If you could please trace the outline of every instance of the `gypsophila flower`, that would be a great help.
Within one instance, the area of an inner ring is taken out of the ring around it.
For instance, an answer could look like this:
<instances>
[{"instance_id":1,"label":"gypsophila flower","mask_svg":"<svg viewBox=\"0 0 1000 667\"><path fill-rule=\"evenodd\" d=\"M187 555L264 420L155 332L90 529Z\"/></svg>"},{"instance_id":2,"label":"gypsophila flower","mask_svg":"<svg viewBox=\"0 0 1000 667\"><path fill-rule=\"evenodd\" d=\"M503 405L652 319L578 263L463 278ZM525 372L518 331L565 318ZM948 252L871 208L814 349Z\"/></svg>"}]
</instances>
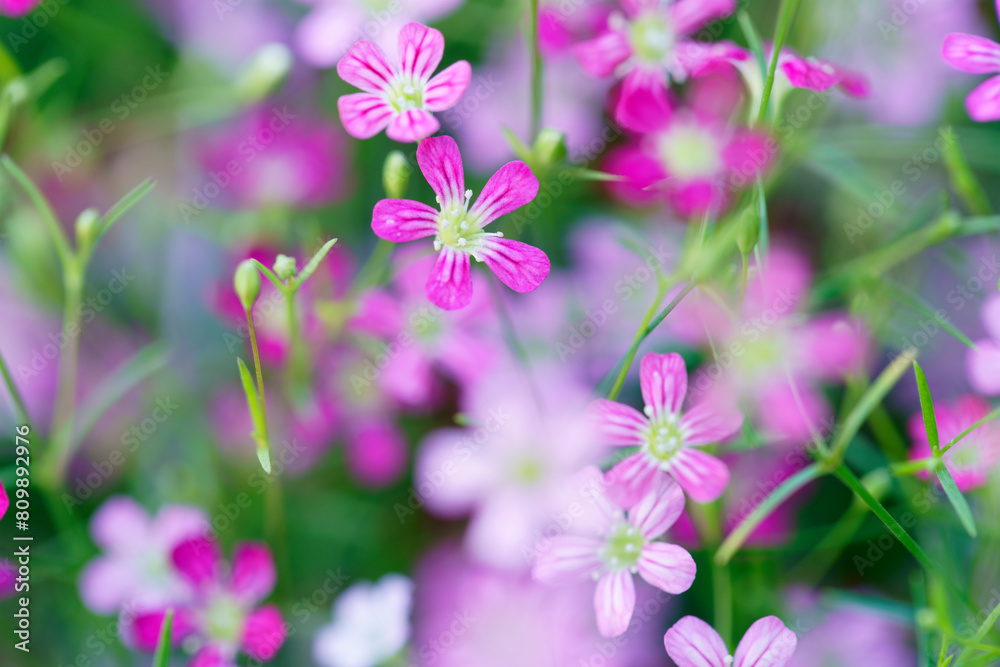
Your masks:
<instances>
[{"instance_id":1,"label":"gypsophila flower","mask_svg":"<svg viewBox=\"0 0 1000 667\"><path fill-rule=\"evenodd\" d=\"M987 38L964 33L951 33L946 37L942 49L942 58L952 67L963 72L975 74L989 74L994 75L976 87L966 98L965 105L970 117L974 120L980 122L994 121L1000 119L1000 44Z\"/></svg>"},{"instance_id":2,"label":"gypsophila flower","mask_svg":"<svg viewBox=\"0 0 1000 667\"><path fill-rule=\"evenodd\" d=\"M664 644L669 657L680 667L782 667L788 663L796 649L797 639L795 633L788 629L780 619L774 616L768 616L760 619L751 625L741 640L734 655L729 653L721 637L710 625L693 616L685 616L667 631L664 637Z\"/></svg>"}]
</instances>

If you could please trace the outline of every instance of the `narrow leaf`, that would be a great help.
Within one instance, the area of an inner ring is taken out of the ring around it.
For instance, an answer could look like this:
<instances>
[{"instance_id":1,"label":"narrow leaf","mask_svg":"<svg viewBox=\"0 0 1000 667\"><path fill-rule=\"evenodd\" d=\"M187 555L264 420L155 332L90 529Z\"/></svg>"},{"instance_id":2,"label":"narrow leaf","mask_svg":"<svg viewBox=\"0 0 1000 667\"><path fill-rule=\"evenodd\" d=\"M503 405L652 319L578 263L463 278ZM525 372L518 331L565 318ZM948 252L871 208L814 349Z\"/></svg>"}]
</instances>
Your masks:
<instances>
[{"instance_id":1,"label":"narrow leaf","mask_svg":"<svg viewBox=\"0 0 1000 667\"><path fill-rule=\"evenodd\" d=\"M144 197L152 190L155 184L151 177L147 179L134 188L113 205L102 218L97 237L99 240L116 222L123 215Z\"/></svg>"},{"instance_id":2,"label":"narrow leaf","mask_svg":"<svg viewBox=\"0 0 1000 667\"><path fill-rule=\"evenodd\" d=\"M943 329L957 340L970 348L975 348L976 344L946 318L939 318L932 307L919 295L891 281L885 280L879 283L890 290L903 302L917 312L933 321L938 322Z\"/></svg>"},{"instance_id":3,"label":"narrow leaf","mask_svg":"<svg viewBox=\"0 0 1000 667\"><path fill-rule=\"evenodd\" d=\"M968 534L974 538L977 536L977 528L970 508L966 500L956 484L948 469L939 458L935 471L946 495L953 506L963 526Z\"/></svg>"},{"instance_id":4,"label":"narrow leaf","mask_svg":"<svg viewBox=\"0 0 1000 667\"><path fill-rule=\"evenodd\" d=\"M999 417L1000 417L1000 408L997 408L990 413L967 428L961 433L950 441L941 451L942 456L953 446L963 439L973 431L985 424Z\"/></svg>"},{"instance_id":5,"label":"narrow leaf","mask_svg":"<svg viewBox=\"0 0 1000 667\"><path fill-rule=\"evenodd\" d=\"M250 412L254 429L253 438L259 444L264 434L263 418L259 398L253 377L248 368L241 358L238 358L238 363L241 382L245 392L248 408Z\"/></svg>"},{"instance_id":6,"label":"narrow leaf","mask_svg":"<svg viewBox=\"0 0 1000 667\"><path fill-rule=\"evenodd\" d=\"M316 270L329 251L337 241L336 238L328 241L316 252L306 265L299 273L294 280L297 287L303 284Z\"/></svg>"},{"instance_id":7,"label":"narrow leaf","mask_svg":"<svg viewBox=\"0 0 1000 667\"><path fill-rule=\"evenodd\" d=\"M271 283L275 285L281 292L285 292L286 287L283 281L269 268L258 260L252 258L252 261L256 264L258 268Z\"/></svg>"},{"instance_id":8,"label":"narrow leaf","mask_svg":"<svg viewBox=\"0 0 1000 667\"><path fill-rule=\"evenodd\" d=\"M930 447L935 457L940 456L939 437L935 414L931 395L924 372L918 363L914 361L913 365L917 383L921 408L925 429Z\"/></svg>"},{"instance_id":9,"label":"narrow leaf","mask_svg":"<svg viewBox=\"0 0 1000 667\"><path fill-rule=\"evenodd\" d=\"M31 180L8 155L4 155L0 158L0 162L7 171L18 183L28 196L48 228L54 242L61 261L66 266L71 259L73 252L68 239L54 211L46 198Z\"/></svg>"},{"instance_id":10,"label":"narrow leaf","mask_svg":"<svg viewBox=\"0 0 1000 667\"><path fill-rule=\"evenodd\" d=\"M532 157L531 153L531 149L522 142L510 129L505 126L501 128L503 134L512 150L514 151L518 158L528 163Z\"/></svg>"},{"instance_id":11,"label":"narrow leaf","mask_svg":"<svg viewBox=\"0 0 1000 667\"><path fill-rule=\"evenodd\" d=\"M167 610L162 624L159 638L154 656L153 667L167 667L169 660L171 644L171 633L174 614L173 608Z\"/></svg>"},{"instance_id":12,"label":"narrow leaf","mask_svg":"<svg viewBox=\"0 0 1000 667\"><path fill-rule=\"evenodd\" d=\"M767 75L767 63L759 33L754 25L752 20L748 13L744 9L739 11L737 19L748 45L756 60L762 76L762 82Z\"/></svg>"}]
</instances>

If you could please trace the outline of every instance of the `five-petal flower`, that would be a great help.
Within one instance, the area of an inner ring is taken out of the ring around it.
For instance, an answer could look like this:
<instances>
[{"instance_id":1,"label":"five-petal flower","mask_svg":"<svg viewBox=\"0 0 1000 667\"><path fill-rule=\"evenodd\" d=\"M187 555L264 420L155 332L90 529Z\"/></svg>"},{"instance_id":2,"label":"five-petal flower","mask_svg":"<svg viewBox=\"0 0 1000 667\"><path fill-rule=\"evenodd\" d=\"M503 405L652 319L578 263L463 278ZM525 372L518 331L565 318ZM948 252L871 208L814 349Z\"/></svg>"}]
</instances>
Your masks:
<instances>
[{"instance_id":1,"label":"five-petal flower","mask_svg":"<svg viewBox=\"0 0 1000 667\"><path fill-rule=\"evenodd\" d=\"M719 634L708 624L693 616L685 616L672 626L664 635L664 644L669 657L680 667L782 667L788 663L795 651L797 640L795 633L788 629L780 619L774 616L767 616L756 621L747 631L741 640L734 655L730 654Z\"/></svg>"}]
</instances>

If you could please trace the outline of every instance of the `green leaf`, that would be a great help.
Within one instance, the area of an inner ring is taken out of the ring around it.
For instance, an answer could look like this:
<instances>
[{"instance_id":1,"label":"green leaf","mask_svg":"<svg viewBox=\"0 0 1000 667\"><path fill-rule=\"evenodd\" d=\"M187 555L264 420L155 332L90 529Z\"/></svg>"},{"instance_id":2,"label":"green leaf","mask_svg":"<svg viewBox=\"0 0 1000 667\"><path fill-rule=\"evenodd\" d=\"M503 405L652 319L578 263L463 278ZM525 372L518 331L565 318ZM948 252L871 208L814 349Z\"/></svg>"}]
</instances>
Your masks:
<instances>
[{"instance_id":1,"label":"green leaf","mask_svg":"<svg viewBox=\"0 0 1000 667\"><path fill-rule=\"evenodd\" d=\"M762 179L758 178L757 183L757 192L758 214L760 222L759 227L759 234L757 247L755 250L758 267L762 267L760 256L762 252L766 257L769 247L769 221L765 190Z\"/></svg>"},{"instance_id":2,"label":"green leaf","mask_svg":"<svg viewBox=\"0 0 1000 667\"><path fill-rule=\"evenodd\" d=\"M282 293L286 293L287 287L283 281L268 267L256 259L252 259L264 276L278 288Z\"/></svg>"},{"instance_id":3,"label":"green leaf","mask_svg":"<svg viewBox=\"0 0 1000 667\"><path fill-rule=\"evenodd\" d=\"M748 45L756 60L761 73L762 81L766 78L768 67L760 36L751 18L745 9L741 9L738 14L738 22L745 37Z\"/></svg>"},{"instance_id":4,"label":"green leaf","mask_svg":"<svg viewBox=\"0 0 1000 667\"><path fill-rule=\"evenodd\" d=\"M73 251L69 241L54 211L46 198L30 179L9 156L3 155L0 160L3 166L26 193L47 226L55 244L57 252L63 265L66 266L72 261Z\"/></svg>"},{"instance_id":5,"label":"green leaf","mask_svg":"<svg viewBox=\"0 0 1000 667\"><path fill-rule=\"evenodd\" d=\"M953 446L963 439L973 431L985 424L999 417L1000 417L1000 408L997 408L990 413L967 428L961 433L950 441L941 451L942 456Z\"/></svg>"},{"instance_id":6,"label":"green leaf","mask_svg":"<svg viewBox=\"0 0 1000 667\"><path fill-rule=\"evenodd\" d=\"M102 217L99 229L96 238L99 240L116 222L123 215L151 191L155 185L154 181L149 177L125 195L109 209L107 213Z\"/></svg>"},{"instance_id":7,"label":"green leaf","mask_svg":"<svg viewBox=\"0 0 1000 667\"><path fill-rule=\"evenodd\" d=\"M977 536L977 528L970 508L966 500L960 491L943 461L937 458L937 464L935 471L946 495L953 506L963 526L969 535L974 538Z\"/></svg>"},{"instance_id":8,"label":"green leaf","mask_svg":"<svg viewBox=\"0 0 1000 667\"><path fill-rule=\"evenodd\" d=\"M514 151L518 158L525 162L530 162L532 155L531 149L520 140L510 129L503 125L502 130L503 134L512 150Z\"/></svg>"},{"instance_id":9,"label":"green leaf","mask_svg":"<svg viewBox=\"0 0 1000 667\"><path fill-rule=\"evenodd\" d=\"M897 298L917 312L933 321L938 322L943 329L957 340L970 348L975 348L976 344L946 318L939 318L932 307L919 295L889 280L884 280L879 284L893 292Z\"/></svg>"},{"instance_id":10,"label":"green leaf","mask_svg":"<svg viewBox=\"0 0 1000 667\"><path fill-rule=\"evenodd\" d=\"M315 271L326 255L337 241L336 238L328 241L317 251L305 266L294 279L294 284L297 287L304 283Z\"/></svg>"},{"instance_id":11,"label":"green leaf","mask_svg":"<svg viewBox=\"0 0 1000 667\"><path fill-rule=\"evenodd\" d=\"M0 354L0 373L14 404L15 415L18 420L19 424L29 424L30 420L22 397L15 382L9 372L7 364Z\"/></svg>"},{"instance_id":12,"label":"green leaf","mask_svg":"<svg viewBox=\"0 0 1000 667\"><path fill-rule=\"evenodd\" d=\"M174 610L171 608L166 612L161 629L153 661L153 667L167 667L169 661L171 646L171 632L174 614Z\"/></svg>"},{"instance_id":13,"label":"green leaf","mask_svg":"<svg viewBox=\"0 0 1000 667\"><path fill-rule=\"evenodd\" d=\"M758 123L762 123L767 116L770 97L780 56L791 26L799 0L782 0L779 10L773 42L773 54L766 75L758 115Z\"/></svg>"},{"instance_id":14,"label":"green leaf","mask_svg":"<svg viewBox=\"0 0 1000 667\"><path fill-rule=\"evenodd\" d=\"M618 181L624 180L622 176L591 169L580 167L569 169L570 174L574 179L584 181L599 181L603 182Z\"/></svg>"},{"instance_id":15,"label":"green leaf","mask_svg":"<svg viewBox=\"0 0 1000 667\"><path fill-rule=\"evenodd\" d=\"M918 362L914 361L913 365L917 383L921 408L925 429L930 447L935 457L940 456L939 437L934 410L932 399L925 375Z\"/></svg>"},{"instance_id":16,"label":"green leaf","mask_svg":"<svg viewBox=\"0 0 1000 667\"><path fill-rule=\"evenodd\" d=\"M259 448L265 434L265 430L262 410L260 404L260 400L253 377L248 368L241 358L238 358L238 364L241 382L244 390L254 429L253 437Z\"/></svg>"}]
</instances>

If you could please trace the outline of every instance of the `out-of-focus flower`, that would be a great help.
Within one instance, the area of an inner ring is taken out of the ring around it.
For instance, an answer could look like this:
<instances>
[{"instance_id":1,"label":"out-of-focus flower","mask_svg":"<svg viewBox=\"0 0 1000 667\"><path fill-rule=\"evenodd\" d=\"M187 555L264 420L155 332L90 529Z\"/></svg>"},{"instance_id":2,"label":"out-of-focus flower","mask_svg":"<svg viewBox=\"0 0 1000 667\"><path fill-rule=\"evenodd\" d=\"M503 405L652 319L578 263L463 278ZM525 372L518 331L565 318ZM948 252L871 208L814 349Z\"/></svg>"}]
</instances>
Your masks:
<instances>
[{"instance_id":1,"label":"out-of-focus flower","mask_svg":"<svg viewBox=\"0 0 1000 667\"><path fill-rule=\"evenodd\" d=\"M179 643L191 637L198 648L190 667L234 667L238 651L243 651L255 660L264 662L272 660L284 642L287 632L280 610L274 605L257 606L270 594L275 584L276 574L271 553L266 545L255 543L242 543L234 549L231 571L226 572L218 544L208 537L197 537L183 542L173 549L171 558L174 567L194 593L190 602L176 609L172 632L175 642ZM136 615L132 628L139 648L146 650L155 650L166 610Z\"/></svg>"},{"instance_id":2,"label":"out-of-focus flower","mask_svg":"<svg viewBox=\"0 0 1000 667\"><path fill-rule=\"evenodd\" d=\"M17 584L16 579L18 575L18 568L16 564L6 559L0 559L0 600L8 598L15 594Z\"/></svg>"},{"instance_id":3,"label":"out-of-focus flower","mask_svg":"<svg viewBox=\"0 0 1000 667\"><path fill-rule=\"evenodd\" d=\"M391 574L383 577L376 583L363 582L352 586L337 599L333 612L333 622L320 629L313 643L313 657L322 667L374 667L393 657L403 649L410 636L410 616L413 594L413 582L403 575Z\"/></svg>"},{"instance_id":4,"label":"out-of-focus flower","mask_svg":"<svg viewBox=\"0 0 1000 667\"><path fill-rule=\"evenodd\" d=\"M1000 75L1000 48L1000 44L987 38L961 33L950 33L945 40L942 49L942 56L949 65L961 71L974 74L989 74L994 75L978 86L968 95L965 101L966 108L973 121L986 122L1000 119Z\"/></svg>"},{"instance_id":5,"label":"out-of-focus flower","mask_svg":"<svg viewBox=\"0 0 1000 667\"><path fill-rule=\"evenodd\" d=\"M413 662L420 667L542 667L586 665L602 665L606 667L662 667L662 651L657 648L662 617L667 607L668 595L649 589L640 591L634 621L626 634L613 643L601 637L595 626L592 608L592 585L549 587L533 581L529 577L492 569L469 561L459 549L446 545L433 550L417 567L414 615Z\"/></svg>"},{"instance_id":6,"label":"out-of-focus flower","mask_svg":"<svg viewBox=\"0 0 1000 667\"><path fill-rule=\"evenodd\" d=\"M693 616L684 616L665 633L664 642L667 653L679 667L782 667L788 664L796 650L797 636L776 616L768 616L760 619L750 626L737 647L735 654L730 654L721 637L710 625ZM818 661L807 664L816 666L827 663ZM874 664L904 664L900 663L869 663Z\"/></svg>"},{"instance_id":7,"label":"out-of-focus flower","mask_svg":"<svg viewBox=\"0 0 1000 667\"><path fill-rule=\"evenodd\" d=\"M664 475L669 475L695 500L702 503L714 501L722 494L729 480L729 472L723 461L697 448L728 438L740 428L743 416L737 411L719 403L705 401L682 414L682 408L687 392L687 371L683 358L676 353L662 354L649 353L642 358L640 370L640 384L645 405L643 413L629 406L604 399L596 400L591 407L592 419L608 444L620 446L639 446L639 451L626 457L608 472L612 496L627 508L650 491Z\"/></svg>"},{"instance_id":8,"label":"out-of-focus flower","mask_svg":"<svg viewBox=\"0 0 1000 667\"><path fill-rule=\"evenodd\" d=\"M1000 426L995 422L988 422L971 432L947 451L943 456L943 460L959 489L965 491L983 486L1000 460ZM940 443L942 447L992 411L988 401L978 396L967 395L959 398L952 404L938 402L934 407ZM908 429L912 440L911 459L924 459L932 457L932 453L921 413L913 414L908 423Z\"/></svg>"},{"instance_id":9,"label":"out-of-focus flower","mask_svg":"<svg viewBox=\"0 0 1000 667\"><path fill-rule=\"evenodd\" d=\"M373 0L301 0L305 4L313 5L313 9L298 25L295 36L295 45L304 62L316 67L330 67L337 63L354 43L362 39L367 39L386 49L395 48L392 37L408 22L429 23L450 13L462 4L463 0L435 0L405 1Z\"/></svg>"},{"instance_id":10,"label":"out-of-focus flower","mask_svg":"<svg viewBox=\"0 0 1000 667\"><path fill-rule=\"evenodd\" d=\"M976 347L966 351L966 366L969 382L976 391L987 396L995 396L1000 395L1000 295L994 294L984 303L981 312L981 320L991 338L976 341Z\"/></svg>"},{"instance_id":11,"label":"out-of-focus flower","mask_svg":"<svg viewBox=\"0 0 1000 667\"><path fill-rule=\"evenodd\" d=\"M443 136L423 140L415 153L420 169L436 194L440 211L420 202L402 199L384 199L377 203L373 211L372 228L378 237L395 242L406 242L434 235L434 249L440 253L425 289L428 298L441 308L452 310L467 306L473 298L470 257L485 263L505 285L518 292L529 292L537 288L549 273L550 263L545 253L525 243L504 238L502 232L488 233L482 229L498 218L532 201L538 192L538 180L524 162L516 161L506 164L490 178L476 202L470 206L473 191L465 189L463 162L456 143L451 137Z\"/></svg>"},{"instance_id":12,"label":"out-of-focus flower","mask_svg":"<svg viewBox=\"0 0 1000 667\"><path fill-rule=\"evenodd\" d=\"M468 88L471 77L471 65L466 61L458 61L434 76L444 52L444 39L440 31L415 23L407 23L399 33L398 64L394 66L379 46L366 40L358 42L337 64L337 73L348 83L364 91L339 97L338 108L341 119L348 133L359 139L369 139L385 129L388 138L404 143L415 142L430 136L440 128L440 123L430 112L442 112L455 105Z\"/></svg>"},{"instance_id":13,"label":"out-of-focus flower","mask_svg":"<svg viewBox=\"0 0 1000 667\"><path fill-rule=\"evenodd\" d=\"M576 45L575 52L583 68L595 77L624 76L620 100L615 117L621 119L621 107L632 103L631 96L642 92L644 97L666 101L669 80L684 81L690 73L685 63L688 52L701 48L699 43L689 37L697 30L711 21L732 13L737 8L734 0L677 0L666 5L656 0L621 0L625 14L615 13L609 17L607 29L596 38Z\"/></svg>"},{"instance_id":14,"label":"out-of-focus flower","mask_svg":"<svg viewBox=\"0 0 1000 667\"><path fill-rule=\"evenodd\" d=\"M1 521L9 508L10 502L8 495L4 486L1 479L0 481L0 519Z\"/></svg>"},{"instance_id":15,"label":"out-of-focus flower","mask_svg":"<svg viewBox=\"0 0 1000 667\"><path fill-rule=\"evenodd\" d=\"M747 187L770 165L776 148L767 137L748 129L728 126L721 120L693 109L672 112L668 100L638 90L622 106L629 111L626 126L643 134L640 138L614 150L607 156L604 169L610 173L622 176L624 180L609 183L609 189L624 201L635 204L648 204L665 197L680 215L688 217L722 209L732 191Z\"/></svg>"},{"instance_id":16,"label":"out-of-focus flower","mask_svg":"<svg viewBox=\"0 0 1000 667\"><path fill-rule=\"evenodd\" d=\"M393 281L393 289L374 289L359 297L358 309L350 324L352 330L364 332L384 340L386 344L385 361L380 366L380 381L384 389L404 405L410 407L427 407L435 403L442 393L437 373L441 371L461 388L465 388L489 371L503 353L498 349L499 328L487 328L496 322L484 285L474 292L474 301L470 306L459 311L445 311L427 302L422 283L423 277L431 272L435 259L433 255L409 253L397 258L398 270Z\"/></svg>"},{"instance_id":17,"label":"out-of-focus flower","mask_svg":"<svg viewBox=\"0 0 1000 667\"><path fill-rule=\"evenodd\" d=\"M633 573L637 573L649 584L671 594L678 594L687 590L694 581L696 568L693 558L681 547L656 540L671 527L683 511L684 496L679 486L667 479L657 480L649 491L626 513L605 495L603 478L597 468L589 467L578 476L576 483L585 485L603 519L578 534L558 535L550 539L540 552L532 571L533 577L544 583L557 584L577 583L592 578L597 580L594 604L599 631L606 637L615 637L624 633L630 624L636 601Z\"/></svg>"},{"instance_id":18,"label":"out-of-focus flower","mask_svg":"<svg viewBox=\"0 0 1000 667\"><path fill-rule=\"evenodd\" d=\"M0 14L12 17L24 16L33 10L36 6L40 4L41 0L0 0Z\"/></svg>"},{"instance_id":19,"label":"out-of-focus flower","mask_svg":"<svg viewBox=\"0 0 1000 667\"><path fill-rule=\"evenodd\" d=\"M349 157L346 138L338 127L325 121L285 109L253 112L242 121L228 125L221 135L208 138L203 148L197 149L209 179L226 195L218 200L230 202L240 208L257 208L270 205L282 205L302 207L315 206L340 198L347 192L350 181L345 162ZM203 194L210 191L206 183L200 190Z\"/></svg>"},{"instance_id":20,"label":"out-of-focus flower","mask_svg":"<svg viewBox=\"0 0 1000 667\"><path fill-rule=\"evenodd\" d=\"M91 518L90 531L93 540L104 553L90 561L81 572L79 583L80 596L87 607L98 614L111 614L123 609L146 611L184 602L190 593L170 565L170 554L177 545L188 539L205 533L209 527L208 517L200 509L181 505L165 505L153 519L136 501L125 495L108 499Z\"/></svg>"},{"instance_id":21,"label":"out-of-focus flower","mask_svg":"<svg viewBox=\"0 0 1000 667\"><path fill-rule=\"evenodd\" d=\"M462 412L470 428L443 428L429 434L422 442L417 461L414 485L429 512L450 519L472 514L465 538L466 546L475 559L502 568L526 570L530 565L540 533L553 523L553 517L579 498L568 480L583 467L593 461L602 453L584 416L588 392L553 369L533 373L533 381L513 370L486 375L461 401Z\"/></svg>"}]
</instances>

